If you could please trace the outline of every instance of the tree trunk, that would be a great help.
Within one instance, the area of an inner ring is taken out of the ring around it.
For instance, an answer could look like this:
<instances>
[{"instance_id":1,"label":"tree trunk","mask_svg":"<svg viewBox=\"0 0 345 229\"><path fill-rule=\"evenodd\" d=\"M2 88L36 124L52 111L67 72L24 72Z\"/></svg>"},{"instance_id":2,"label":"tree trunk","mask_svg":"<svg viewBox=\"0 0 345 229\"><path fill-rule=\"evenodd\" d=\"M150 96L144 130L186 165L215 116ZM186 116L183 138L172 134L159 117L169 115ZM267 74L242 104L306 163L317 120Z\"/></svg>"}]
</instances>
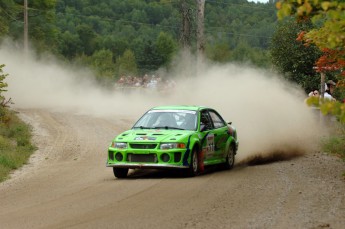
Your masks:
<instances>
[{"instance_id":1,"label":"tree trunk","mask_svg":"<svg viewBox=\"0 0 345 229\"><path fill-rule=\"evenodd\" d=\"M198 58L203 58L205 48L204 33L204 16L205 0L197 0L197 48Z\"/></svg>"},{"instance_id":2,"label":"tree trunk","mask_svg":"<svg viewBox=\"0 0 345 229\"><path fill-rule=\"evenodd\" d=\"M180 3L180 11L182 15L182 30L181 34L180 39L181 44L184 49L190 49L191 43L191 23L190 12L188 4L186 1L187 0L181 0Z\"/></svg>"}]
</instances>

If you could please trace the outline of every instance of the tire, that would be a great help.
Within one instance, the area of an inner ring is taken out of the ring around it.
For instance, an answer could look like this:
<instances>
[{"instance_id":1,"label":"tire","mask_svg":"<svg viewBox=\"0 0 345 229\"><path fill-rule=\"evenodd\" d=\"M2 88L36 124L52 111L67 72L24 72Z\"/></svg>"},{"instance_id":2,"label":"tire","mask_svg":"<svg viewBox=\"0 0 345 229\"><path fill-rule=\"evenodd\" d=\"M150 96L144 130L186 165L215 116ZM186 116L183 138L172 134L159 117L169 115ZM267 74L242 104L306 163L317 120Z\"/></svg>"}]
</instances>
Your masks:
<instances>
[{"instance_id":1,"label":"tire","mask_svg":"<svg viewBox=\"0 0 345 229\"><path fill-rule=\"evenodd\" d=\"M235 161L235 150L233 146L231 145L230 145L227 153L226 160L225 165L224 163L224 168L228 170L232 169L234 165Z\"/></svg>"},{"instance_id":2,"label":"tire","mask_svg":"<svg viewBox=\"0 0 345 229\"><path fill-rule=\"evenodd\" d=\"M128 168L114 168L113 166L113 172L115 177L118 178L126 178L128 173L129 168L128 170Z\"/></svg>"},{"instance_id":3,"label":"tire","mask_svg":"<svg viewBox=\"0 0 345 229\"><path fill-rule=\"evenodd\" d=\"M188 172L188 176L191 177L197 176L199 173L199 164L198 153L196 148L194 148L192 152L191 159L190 168L189 166Z\"/></svg>"}]
</instances>

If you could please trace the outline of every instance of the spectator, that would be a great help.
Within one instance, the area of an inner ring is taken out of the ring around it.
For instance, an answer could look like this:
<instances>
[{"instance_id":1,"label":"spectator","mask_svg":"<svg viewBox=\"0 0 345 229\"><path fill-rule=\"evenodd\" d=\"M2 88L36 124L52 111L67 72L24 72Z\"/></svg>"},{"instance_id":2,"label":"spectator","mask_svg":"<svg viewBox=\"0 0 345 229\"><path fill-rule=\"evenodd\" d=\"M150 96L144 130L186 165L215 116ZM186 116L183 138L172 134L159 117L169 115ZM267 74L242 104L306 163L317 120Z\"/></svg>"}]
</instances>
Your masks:
<instances>
[{"instance_id":1,"label":"spectator","mask_svg":"<svg viewBox=\"0 0 345 229\"><path fill-rule=\"evenodd\" d=\"M308 95L309 97L316 96L314 97L319 97L319 91L317 90L313 90L315 91L311 91Z\"/></svg>"},{"instance_id":2,"label":"spectator","mask_svg":"<svg viewBox=\"0 0 345 229\"><path fill-rule=\"evenodd\" d=\"M336 84L334 81L330 80L328 82L327 80L326 86L327 84L326 90L324 94L324 98L328 100L335 101L335 97L334 99L333 94Z\"/></svg>"}]
</instances>

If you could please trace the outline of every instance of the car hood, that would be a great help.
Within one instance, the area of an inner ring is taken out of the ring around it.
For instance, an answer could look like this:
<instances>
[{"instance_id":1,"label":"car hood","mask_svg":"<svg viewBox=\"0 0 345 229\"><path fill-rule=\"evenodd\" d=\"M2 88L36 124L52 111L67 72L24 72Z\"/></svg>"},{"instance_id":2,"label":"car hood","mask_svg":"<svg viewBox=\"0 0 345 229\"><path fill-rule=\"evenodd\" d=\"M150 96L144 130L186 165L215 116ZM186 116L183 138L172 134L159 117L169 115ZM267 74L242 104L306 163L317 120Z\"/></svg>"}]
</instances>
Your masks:
<instances>
[{"instance_id":1,"label":"car hood","mask_svg":"<svg viewBox=\"0 0 345 229\"><path fill-rule=\"evenodd\" d=\"M159 129L149 130L133 129L124 132L119 135L115 138L115 140L121 142L121 141L126 142L165 142L163 141L170 142L174 142L179 141L186 137L190 135L193 131L183 130L171 130Z\"/></svg>"}]
</instances>

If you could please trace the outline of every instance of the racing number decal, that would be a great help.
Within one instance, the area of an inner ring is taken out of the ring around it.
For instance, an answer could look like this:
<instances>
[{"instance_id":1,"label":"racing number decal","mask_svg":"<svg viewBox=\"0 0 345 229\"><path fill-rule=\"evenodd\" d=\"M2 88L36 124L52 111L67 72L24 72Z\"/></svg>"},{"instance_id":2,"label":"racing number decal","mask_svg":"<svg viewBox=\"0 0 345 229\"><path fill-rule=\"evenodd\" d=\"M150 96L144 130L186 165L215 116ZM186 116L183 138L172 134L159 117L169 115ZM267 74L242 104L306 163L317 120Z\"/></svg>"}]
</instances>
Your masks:
<instances>
[{"instance_id":1,"label":"racing number decal","mask_svg":"<svg viewBox=\"0 0 345 229\"><path fill-rule=\"evenodd\" d=\"M207 158L212 157L213 153L214 155L215 147L214 138L214 134L209 134L208 136L207 134L206 141L206 146L204 148L205 155L203 155Z\"/></svg>"}]
</instances>

